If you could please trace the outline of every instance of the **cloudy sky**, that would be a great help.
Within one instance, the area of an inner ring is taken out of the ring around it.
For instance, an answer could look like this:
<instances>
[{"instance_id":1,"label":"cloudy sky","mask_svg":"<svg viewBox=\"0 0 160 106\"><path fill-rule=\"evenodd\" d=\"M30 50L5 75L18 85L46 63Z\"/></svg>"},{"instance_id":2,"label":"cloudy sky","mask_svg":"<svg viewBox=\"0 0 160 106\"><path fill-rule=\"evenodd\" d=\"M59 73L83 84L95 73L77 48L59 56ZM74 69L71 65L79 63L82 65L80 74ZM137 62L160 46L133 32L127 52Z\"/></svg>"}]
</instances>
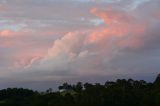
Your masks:
<instances>
[{"instance_id":1,"label":"cloudy sky","mask_svg":"<svg viewBox=\"0 0 160 106\"><path fill-rule=\"evenodd\" d=\"M49 87L57 87L57 85L65 81L73 82L80 81L104 82L106 80L113 80L119 78L128 78L143 79L149 81L153 81L154 77L160 72L160 0L0 0L0 88L13 87L25 87L37 89L45 89Z\"/></svg>"}]
</instances>

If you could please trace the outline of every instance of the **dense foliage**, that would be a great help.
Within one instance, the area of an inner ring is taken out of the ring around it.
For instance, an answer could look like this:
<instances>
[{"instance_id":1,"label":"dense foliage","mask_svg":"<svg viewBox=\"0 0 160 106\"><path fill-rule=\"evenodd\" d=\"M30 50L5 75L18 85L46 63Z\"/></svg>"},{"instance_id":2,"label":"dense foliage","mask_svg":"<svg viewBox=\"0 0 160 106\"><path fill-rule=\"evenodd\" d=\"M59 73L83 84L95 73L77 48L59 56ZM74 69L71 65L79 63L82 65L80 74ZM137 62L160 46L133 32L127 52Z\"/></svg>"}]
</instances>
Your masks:
<instances>
[{"instance_id":1,"label":"dense foliage","mask_svg":"<svg viewBox=\"0 0 160 106\"><path fill-rule=\"evenodd\" d=\"M57 92L53 92L52 89L48 89L47 91L42 93L26 89L18 88L10 88L2 90L0 90L0 106L160 106L160 76L158 76L154 83L148 83L142 80L139 81L130 79L127 80L123 79L118 79L118 80L114 82L108 81L103 85L102 85L98 83L94 84L88 83L83 84L80 82L74 85L71 85L67 83L65 83L61 86L59 86L59 91Z\"/></svg>"}]
</instances>

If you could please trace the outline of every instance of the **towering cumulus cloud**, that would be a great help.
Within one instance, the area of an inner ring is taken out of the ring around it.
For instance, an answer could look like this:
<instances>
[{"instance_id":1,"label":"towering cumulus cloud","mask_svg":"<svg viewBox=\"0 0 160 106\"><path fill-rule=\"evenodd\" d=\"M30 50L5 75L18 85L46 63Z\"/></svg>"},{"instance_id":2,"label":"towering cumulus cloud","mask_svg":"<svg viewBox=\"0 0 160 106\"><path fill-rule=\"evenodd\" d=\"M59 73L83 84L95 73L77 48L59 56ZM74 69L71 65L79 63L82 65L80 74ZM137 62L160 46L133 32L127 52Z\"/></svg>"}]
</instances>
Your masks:
<instances>
[{"instance_id":1,"label":"towering cumulus cloud","mask_svg":"<svg viewBox=\"0 0 160 106\"><path fill-rule=\"evenodd\" d=\"M99 1L93 0L82 1L80 0L74 1L70 0L66 1L62 0L60 1L52 0L42 1L25 0L12 2L10 3L6 1L4 4L8 10L13 9L13 13L11 12L3 12L3 18L11 16L13 20L8 20L10 19L0 21L3 25L0 32L0 41L4 43L0 45L0 50L6 58L2 58L7 62L0 62L3 66L2 70L6 69L7 71L2 71L3 75L3 79L7 80L7 78L15 80L28 81L46 81L50 80L52 81L76 78L80 80L85 77L94 77L95 81L100 76L128 76L126 77L134 76L139 77L137 75L144 77L148 76L152 76L158 73L160 68L159 64L160 60L159 56L160 52L159 44L160 40L160 23L159 6L160 2L157 0L140 0L142 1L134 0L129 1L125 0L116 0L112 2L109 0L103 0ZM25 2L25 7L20 6L14 9L12 7L18 4L24 5ZM28 5L34 8L33 12L29 9L27 10ZM11 52L6 54L5 53L4 49ZM41 13L36 11L42 9ZM8 44L8 41L14 42ZM75 8L77 6L82 9ZM22 8L21 12L18 8ZM25 10L26 14L22 14ZM52 10L56 13L54 14L51 10Z\"/></svg>"}]
</instances>

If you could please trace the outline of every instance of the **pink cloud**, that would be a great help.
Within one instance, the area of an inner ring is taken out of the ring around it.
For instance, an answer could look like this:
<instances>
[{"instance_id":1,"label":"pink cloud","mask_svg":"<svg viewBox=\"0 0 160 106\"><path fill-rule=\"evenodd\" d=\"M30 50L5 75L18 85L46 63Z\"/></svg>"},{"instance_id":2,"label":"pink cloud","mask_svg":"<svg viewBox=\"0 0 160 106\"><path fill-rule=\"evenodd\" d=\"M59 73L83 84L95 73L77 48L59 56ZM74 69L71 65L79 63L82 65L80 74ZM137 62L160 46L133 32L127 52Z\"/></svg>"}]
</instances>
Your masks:
<instances>
[{"instance_id":1,"label":"pink cloud","mask_svg":"<svg viewBox=\"0 0 160 106\"><path fill-rule=\"evenodd\" d=\"M16 60L14 63L14 67L12 68L20 68L25 67L23 68L28 67L29 67L30 64L32 64L41 58L40 56L29 56L25 57L22 57L22 59Z\"/></svg>"},{"instance_id":2,"label":"pink cloud","mask_svg":"<svg viewBox=\"0 0 160 106\"><path fill-rule=\"evenodd\" d=\"M15 35L19 35L19 33L14 31L8 30L3 30L1 31L0 32L0 37L13 37Z\"/></svg>"},{"instance_id":3,"label":"pink cloud","mask_svg":"<svg viewBox=\"0 0 160 106\"><path fill-rule=\"evenodd\" d=\"M146 27L147 27L145 23L141 22L133 16L128 13L124 12L125 11L109 10L102 10L102 11L95 8L93 8L92 10L91 8L91 13L104 20L106 24L106 26L100 29L98 29L92 32L88 38L88 41L92 43L96 43L98 42L102 43L102 42L107 45L108 43L106 42L110 42L114 45L117 44L117 46L121 46L127 47L125 46L131 47L135 47L142 46L140 45L144 43L141 41L141 37L145 32Z\"/></svg>"},{"instance_id":4,"label":"pink cloud","mask_svg":"<svg viewBox=\"0 0 160 106\"><path fill-rule=\"evenodd\" d=\"M41 48L41 50L35 50L37 51L30 50L30 52L28 52L28 50L19 51L18 53L14 55L14 61L13 68L20 68L25 67L23 68L28 67L35 62L41 59L44 55L44 49Z\"/></svg>"},{"instance_id":5,"label":"pink cloud","mask_svg":"<svg viewBox=\"0 0 160 106\"><path fill-rule=\"evenodd\" d=\"M18 36L22 35L22 32L15 31L9 30L5 29L7 30L1 30L0 33L1 44L0 47L8 47L12 46L16 43L18 42L14 39L12 39Z\"/></svg>"},{"instance_id":6,"label":"pink cloud","mask_svg":"<svg viewBox=\"0 0 160 106\"><path fill-rule=\"evenodd\" d=\"M84 33L75 32L71 32L69 33L68 33L60 39L56 40L54 43L53 47L50 49L49 48L48 55L51 56L56 56L60 54L67 53L71 52L71 51L76 53L76 51L77 53L83 44L83 41L85 37L83 34Z\"/></svg>"},{"instance_id":7,"label":"pink cloud","mask_svg":"<svg viewBox=\"0 0 160 106\"><path fill-rule=\"evenodd\" d=\"M86 67L85 71L86 70L90 70L95 66L103 63L105 57L108 60L112 59L112 57L116 56L115 51L115 50L118 51L124 48L126 48L135 49L140 48L143 43L142 39L143 35L144 34L146 29L146 25L143 22L141 23L133 16L125 12L113 10L99 10L95 8L91 10L91 13L100 18L104 20L106 25L105 26L101 26L96 29L91 30L82 32L69 32L59 39L55 40L53 45L52 47L48 49L48 53L44 55L43 55L41 59L38 59L39 62L36 61L35 63L40 64L44 69L43 64L46 68L50 68L53 69L62 65L66 66L66 68L69 63L76 62L72 64L80 64L81 67ZM20 65L24 66L27 62L27 67L29 63L31 67L33 69L32 65L34 62L28 62L28 59L29 59L29 61L33 60L31 59L27 57L26 62L22 61L21 60ZM83 64L83 61L86 61L88 65ZM34 61L34 57L38 58L36 57L38 56L33 56Z\"/></svg>"},{"instance_id":8,"label":"pink cloud","mask_svg":"<svg viewBox=\"0 0 160 106\"><path fill-rule=\"evenodd\" d=\"M18 31L16 31L5 29L6 30L1 30L0 33L0 37L1 43L0 47L14 47L16 45L20 45L21 40L20 42L19 39L24 37L24 36L28 33L22 30Z\"/></svg>"},{"instance_id":9,"label":"pink cloud","mask_svg":"<svg viewBox=\"0 0 160 106\"><path fill-rule=\"evenodd\" d=\"M29 14L18 14L16 10L14 17L18 17L15 19L29 20L25 23L30 25L26 26L29 30L25 31L24 32L25 28L18 31L6 30L0 31L0 37L2 41L0 47L8 47L11 52L7 58L13 58L14 64L13 68L18 68L17 70L22 70L21 74L16 73L16 77L24 74L23 76L30 80L35 79L53 79L58 77L58 79L62 79L66 76L71 77L83 76L102 75L120 74L132 73L136 73L136 71L154 69L148 65L150 65L150 60L153 61L155 57L158 53L153 54L153 59L150 55L151 52L143 54L145 49L147 52L149 48L153 49L159 46L158 33L159 29L155 24L159 18L158 12L152 13L146 11L146 9L125 10L123 9L129 6L122 7L119 4L113 8L105 9L107 6L102 6L94 5L98 7L90 10L90 16L85 8L77 10L73 10L77 14L82 13L81 16L73 16L73 11L69 17L69 21L65 21L67 17L63 17L67 14L58 16L55 18L49 16L52 16L45 11L46 17L39 17L43 14L40 12L37 16L31 15L32 9L28 12ZM103 20L104 23L96 26L91 25L90 20L95 20L93 19ZM48 21L44 21L50 19L60 19L58 18L65 18L58 22L54 20L56 22ZM83 17L80 22L79 18ZM45 26L41 25L46 22ZM86 27L86 23L90 25ZM36 75L32 75L32 73L36 73ZM29 73L28 76L24 73ZM63 14L67 11L65 10L62 14ZM70 28L70 26L74 27L76 28ZM134 66L137 67L132 70ZM155 33L151 30L154 29ZM88 9L91 7L87 7L87 11ZM72 31L76 29L77 31ZM61 30L61 26L63 26ZM6 51L5 49L4 55ZM134 57L138 56L138 58ZM16 69L12 70L16 71ZM147 32L152 31L149 33ZM150 67L149 69L146 68Z\"/></svg>"},{"instance_id":10,"label":"pink cloud","mask_svg":"<svg viewBox=\"0 0 160 106\"><path fill-rule=\"evenodd\" d=\"M37 71L45 70L49 72L58 73L67 73L64 71L69 71L69 73L81 75L91 75L91 74L95 75L102 74L100 75L110 74L114 73L113 70L108 68L112 60L118 56L124 53L127 47L132 50L139 50L143 46L144 42L143 38L145 37L145 34L148 27L148 23L140 20L132 14L132 15L127 12L123 11L115 10L102 10L94 8L95 9L91 9L91 13L105 22L105 25L99 26L84 32L80 31L69 32L69 33L62 35L62 37L53 41L52 47L48 48L42 48L42 51L47 51L42 53L32 51L29 53L25 50L18 54L16 58L15 67L22 68L26 68L31 71L36 70ZM43 34L52 35L52 31L48 33L44 31Z\"/></svg>"}]
</instances>

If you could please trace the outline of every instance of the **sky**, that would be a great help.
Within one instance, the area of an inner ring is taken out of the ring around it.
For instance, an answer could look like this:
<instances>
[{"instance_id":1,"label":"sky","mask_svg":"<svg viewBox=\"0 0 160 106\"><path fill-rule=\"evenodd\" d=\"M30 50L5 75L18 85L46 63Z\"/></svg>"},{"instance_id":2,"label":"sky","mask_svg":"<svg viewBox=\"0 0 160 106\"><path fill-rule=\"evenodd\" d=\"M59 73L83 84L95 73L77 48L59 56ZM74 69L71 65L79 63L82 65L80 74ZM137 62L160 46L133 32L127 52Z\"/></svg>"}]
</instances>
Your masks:
<instances>
[{"instance_id":1,"label":"sky","mask_svg":"<svg viewBox=\"0 0 160 106\"><path fill-rule=\"evenodd\" d=\"M39 90L43 90L50 87L55 88L62 83L65 82L75 83L76 81L89 82L99 82L103 83L107 80L114 80L118 78L124 78L143 79L147 81L153 81L156 75L160 73L160 0L0 0L0 89L10 87L22 87L31 88Z\"/></svg>"}]
</instances>

